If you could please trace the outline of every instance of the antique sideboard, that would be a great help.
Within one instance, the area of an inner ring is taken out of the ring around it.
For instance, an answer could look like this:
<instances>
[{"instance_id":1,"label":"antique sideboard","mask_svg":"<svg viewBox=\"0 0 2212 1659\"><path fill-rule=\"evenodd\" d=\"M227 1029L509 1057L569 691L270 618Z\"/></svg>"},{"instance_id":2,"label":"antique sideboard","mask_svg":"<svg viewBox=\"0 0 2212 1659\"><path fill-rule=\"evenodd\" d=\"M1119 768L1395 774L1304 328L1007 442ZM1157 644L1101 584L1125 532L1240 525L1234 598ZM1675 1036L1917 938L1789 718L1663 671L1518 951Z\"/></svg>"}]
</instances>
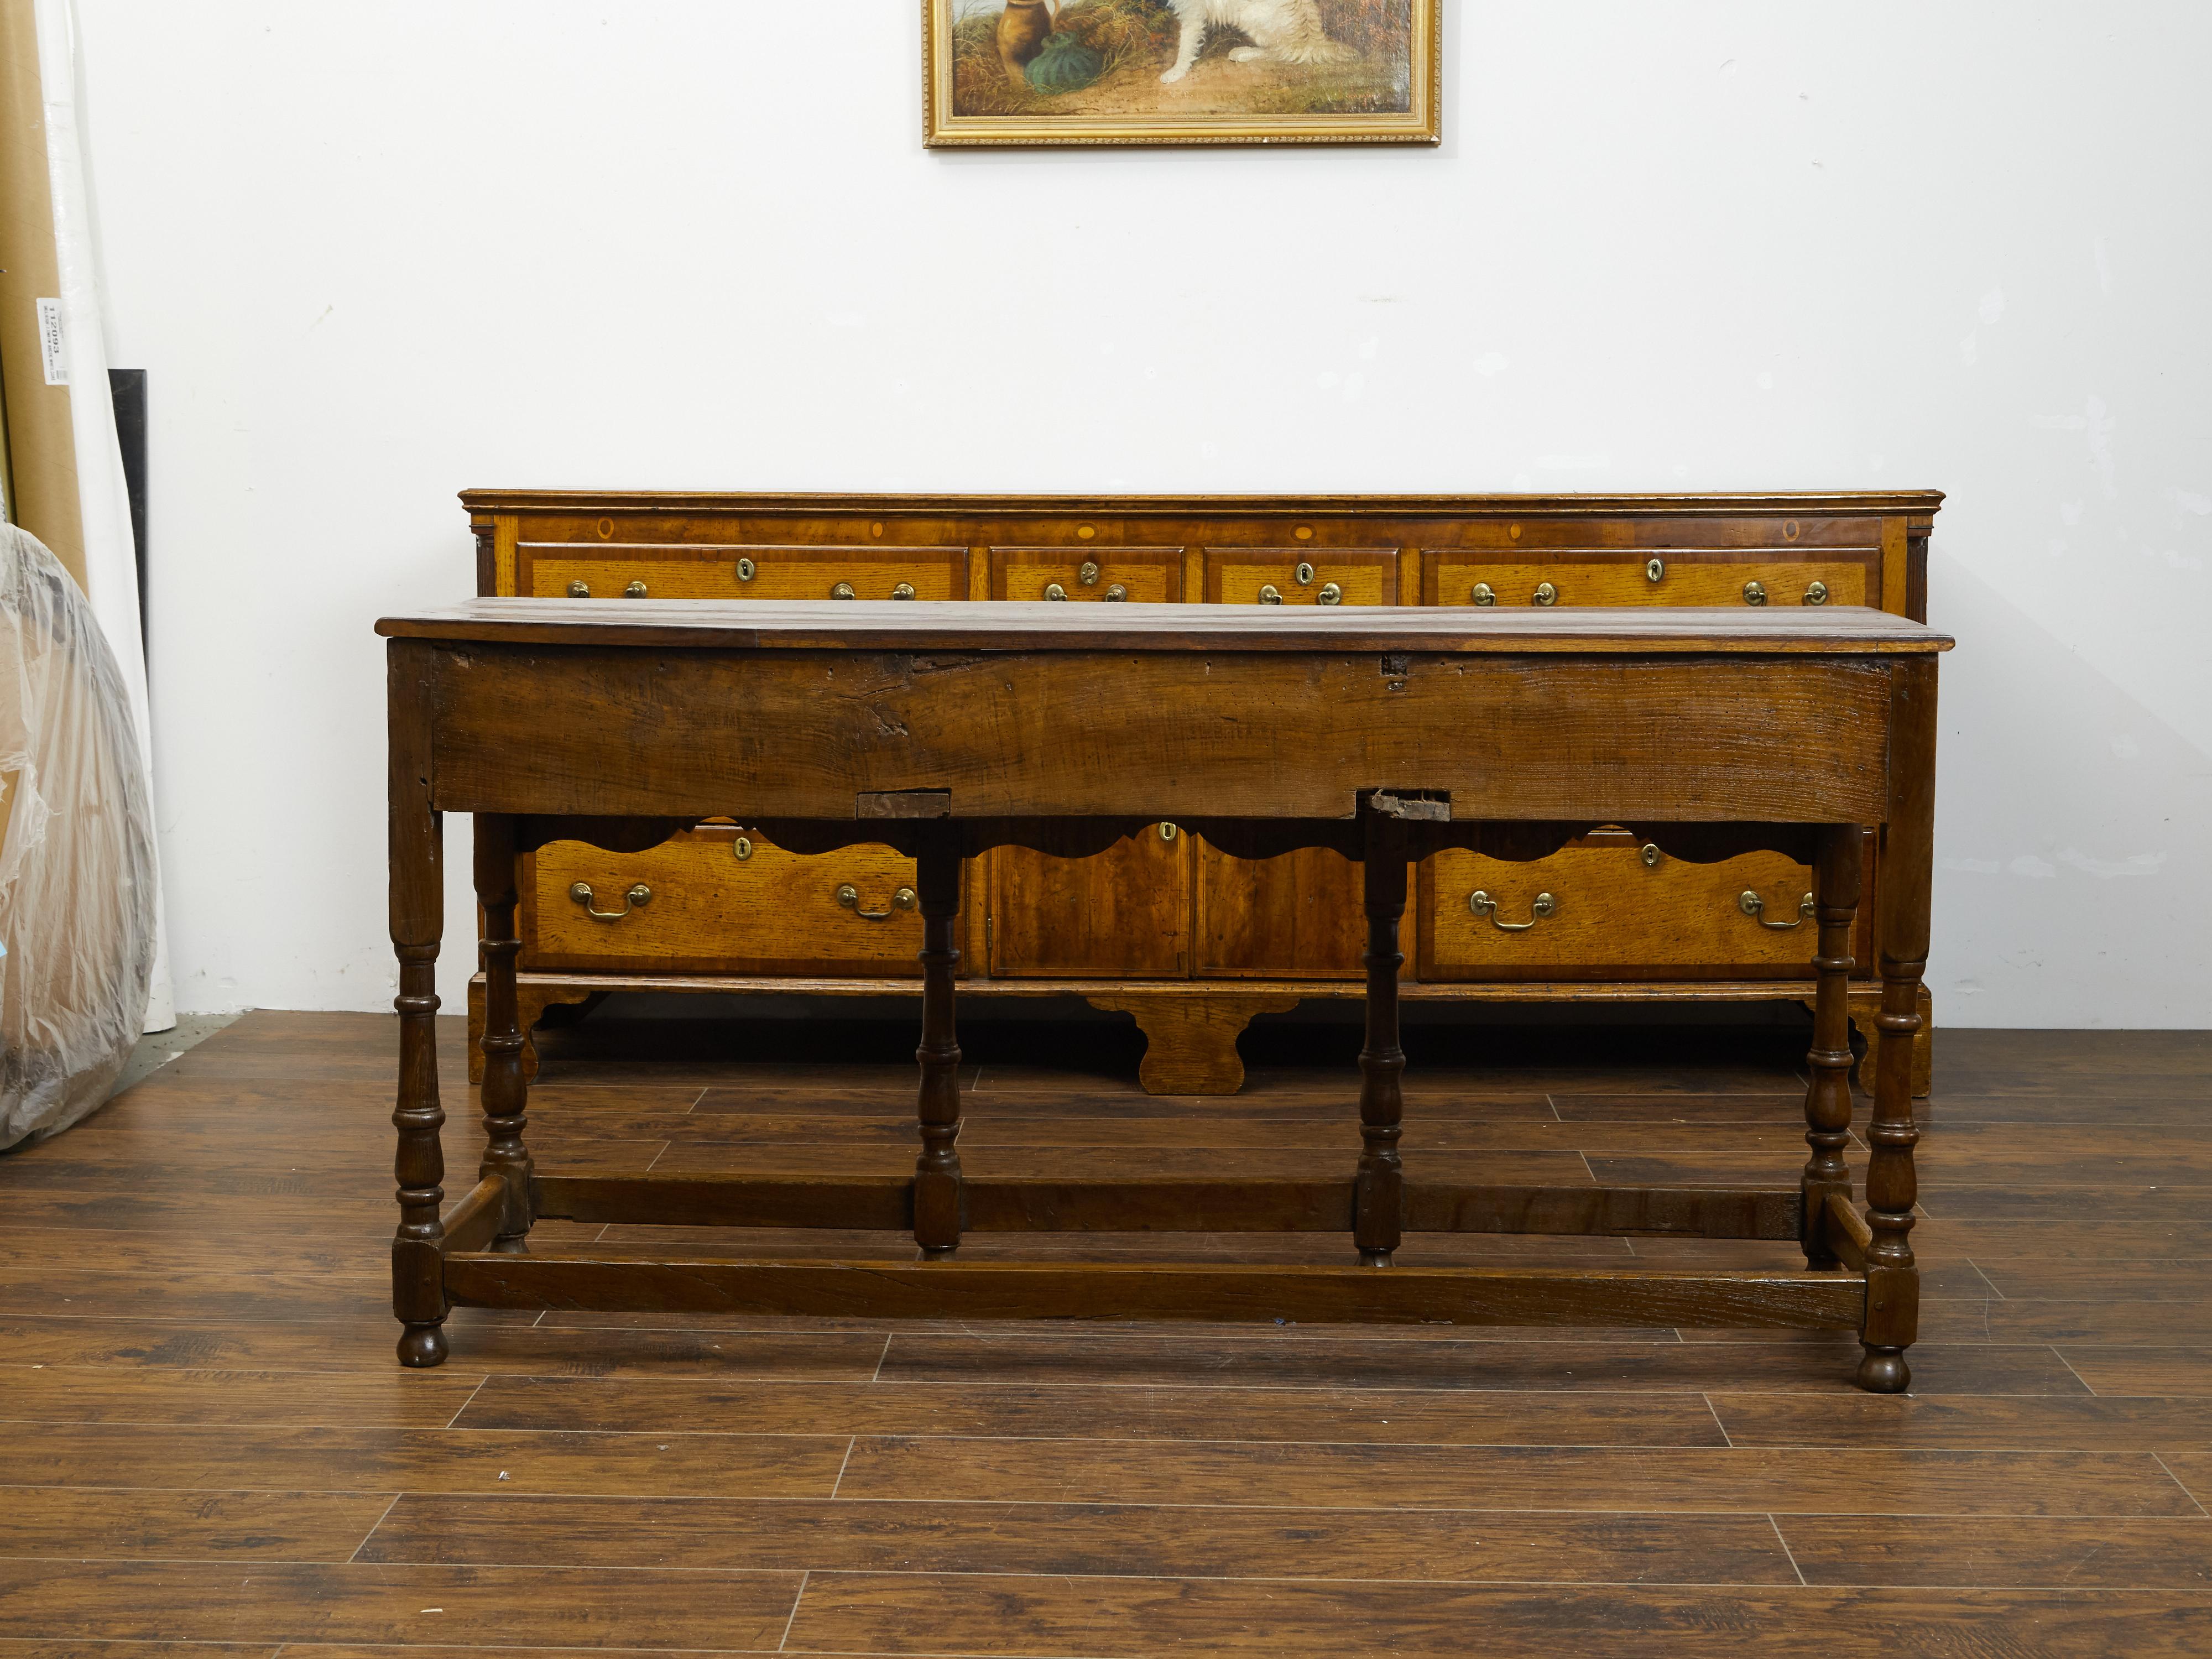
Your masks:
<instances>
[{"instance_id":1,"label":"antique sideboard","mask_svg":"<svg viewBox=\"0 0 2212 1659\"><path fill-rule=\"evenodd\" d=\"M1925 622L1927 543L1941 493L1634 495L1046 497L694 494L486 489L464 492L477 546L477 592L484 597L931 599L1431 606L1868 605ZM1232 857L1166 823L1085 859L1001 846L971 861L959 937L963 999L1067 994L1133 1016L1148 1041L1141 1080L1154 1093L1225 1093L1242 1084L1236 1039L1254 1015L1363 993L1360 868L1335 851L1310 848L1259 860ZM884 846L801 854L744 823L707 823L645 853L556 842L526 855L521 882L518 1000L525 1032L553 1008L627 990L860 995L917 992L922 930L912 860ZM1413 870L1404 998L1559 1003L1812 1001L1813 872L1778 851L1698 864L1620 830L1600 830L1534 863L1439 850ZM1880 1001L1872 890L1856 924L1850 1018L1870 1039ZM1912 1090L1927 1094L1929 1012L1923 995ZM472 1075L483 1018L481 975L470 994Z\"/></svg>"}]
</instances>

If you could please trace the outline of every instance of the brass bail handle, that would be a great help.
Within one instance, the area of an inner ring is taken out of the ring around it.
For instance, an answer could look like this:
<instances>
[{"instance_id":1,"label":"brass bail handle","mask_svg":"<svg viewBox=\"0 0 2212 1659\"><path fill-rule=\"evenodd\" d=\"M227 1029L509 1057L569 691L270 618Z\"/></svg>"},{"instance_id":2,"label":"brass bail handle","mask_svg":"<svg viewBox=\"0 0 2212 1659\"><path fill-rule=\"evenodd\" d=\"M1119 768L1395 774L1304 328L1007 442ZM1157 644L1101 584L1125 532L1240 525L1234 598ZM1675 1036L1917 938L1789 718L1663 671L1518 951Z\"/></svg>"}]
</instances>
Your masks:
<instances>
[{"instance_id":1,"label":"brass bail handle","mask_svg":"<svg viewBox=\"0 0 2212 1659\"><path fill-rule=\"evenodd\" d=\"M624 895L623 908L617 910L602 910L596 908L594 890L590 884L580 881L572 884L568 893L571 900L584 908L587 915L596 920L611 922L618 921L629 915L633 909L648 903L653 896L651 887L641 882L631 885Z\"/></svg>"},{"instance_id":2,"label":"brass bail handle","mask_svg":"<svg viewBox=\"0 0 2212 1659\"><path fill-rule=\"evenodd\" d=\"M1558 906L1554 896L1547 892L1539 892L1531 902L1531 920L1524 922L1510 923L1500 919L1497 912L1497 902L1484 890L1477 890L1470 894L1468 903L1474 915L1488 916L1499 931L1514 932L1527 931L1535 927L1538 921L1554 914Z\"/></svg>"},{"instance_id":3,"label":"brass bail handle","mask_svg":"<svg viewBox=\"0 0 2212 1659\"><path fill-rule=\"evenodd\" d=\"M1798 906L1796 918L1787 921L1770 921L1764 914L1764 902L1760 895L1751 890L1746 890L1739 895L1738 905L1742 913L1758 921L1760 926L1770 930L1786 931L1798 928L1804 921L1814 919L1816 908L1814 896L1811 892L1804 894Z\"/></svg>"},{"instance_id":4,"label":"brass bail handle","mask_svg":"<svg viewBox=\"0 0 2212 1659\"><path fill-rule=\"evenodd\" d=\"M902 886L896 890L891 900L891 908L877 912L860 908L859 890L853 884L840 884L836 891L836 900L840 906L852 911L860 919L875 921L890 919L896 911L912 910L917 903L917 896L913 889Z\"/></svg>"}]
</instances>

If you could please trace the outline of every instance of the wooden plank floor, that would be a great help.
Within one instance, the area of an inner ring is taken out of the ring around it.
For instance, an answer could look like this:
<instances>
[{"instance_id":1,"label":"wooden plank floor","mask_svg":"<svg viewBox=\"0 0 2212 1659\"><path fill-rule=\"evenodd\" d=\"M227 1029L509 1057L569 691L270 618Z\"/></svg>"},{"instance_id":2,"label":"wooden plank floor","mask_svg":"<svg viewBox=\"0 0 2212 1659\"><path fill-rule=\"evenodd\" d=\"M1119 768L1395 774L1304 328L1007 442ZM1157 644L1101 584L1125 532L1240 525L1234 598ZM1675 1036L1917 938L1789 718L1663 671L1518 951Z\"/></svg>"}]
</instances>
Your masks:
<instances>
[{"instance_id":1,"label":"wooden plank floor","mask_svg":"<svg viewBox=\"0 0 2212 1659\"><path fill-rule=\"evenodd\" d=\"M1704 1331L956 1325L459 1311L442 1370L401 1371L386 1301L392 1021L371 1016L256 1014L217 1034L59 1139L0 1161L0 1656L635 1650L928 1655L1382 1654L2170 1655L2212 1653L2212 1033L1944 1033L1922 1168L1928 1304L1909 1396L1854 1392L1848 1336ZM1787 1182L1801 1164L1799 1036L1781 1031L1596 1036L1411 1032L1407 1164L1452 1179ZM886 1028L744 1025L750 1064L726 1057L732 1029L689 1021L658 1048L598 1022L549 1041L531 1139L548 1167L900 1170L911 1160L909 1033ZM1357 1146L1349 1029L1260 1036L1250 1088L1234 1100L1154 1100L1135 1090L1131 1042L1011 1026L969 1032L964 1160L975 1173L1348 1170ZM1794 1263L1782 1245L1480 1237L1413 1240L1406 1261ZM1344 1260L1330 1237L978 1238L973 1255ZM884 1237L668 1233L727 1252L884 1252ZM465 1187L477 1146L456 1029L447 1034L449 1193ZM549 1223L535 1247L575 1249L602 1230Z\"/></svg>"}]
</instances>

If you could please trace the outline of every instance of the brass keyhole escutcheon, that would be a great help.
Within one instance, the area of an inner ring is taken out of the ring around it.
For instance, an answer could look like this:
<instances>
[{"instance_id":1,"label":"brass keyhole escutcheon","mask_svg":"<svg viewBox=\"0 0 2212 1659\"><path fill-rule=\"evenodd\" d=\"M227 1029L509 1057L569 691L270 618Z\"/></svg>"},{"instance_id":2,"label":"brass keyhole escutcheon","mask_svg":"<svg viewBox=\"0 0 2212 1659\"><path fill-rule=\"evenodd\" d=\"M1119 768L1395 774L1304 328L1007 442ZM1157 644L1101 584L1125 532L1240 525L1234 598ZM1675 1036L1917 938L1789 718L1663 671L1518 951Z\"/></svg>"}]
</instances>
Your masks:
<instances>
[{"instance_id":1,"label":"brass keyhole escutcheon","mask_svg":"<svg viewBox=\"0 0 2212 1659\"><path fill-rule=\"evenodd\" d=\"M1665 575L1666 567L1663 559L1654 557L1648 561L1644 568L1644 572L1647 580L1655 584L1660 582Z\"/></svg>"},{"instance_id":2,"label":"brass keyhole escutcheon","mask_svg":"<svg viewBox=\"0 0 2212 1659\"><path fill-rule=\"evenodd\" d=\"M1340 586L1332 581L1322 585L1316 595L1316 603L1322 605L1328 606L1339 605L1343 598Z\"/></svg>"},{"instance_id":3,"label":"brass keyhole escutcheon","mask_svg":"<svg viewBox=\"0 0 2212 1659\"><path fill-rule=\"evenodd\" d=\"M567 592L568 597L576 598L587 598L591 597L589 586L586 581L580 580L573 580L568 584Z\"/></svg>"},{"instance_id":4,"label":"brass keyhole escutcheon","mask_svg":"<svg viewBox=\"0 0 2212 1659\"><path fill-rule=\"evenodd\" d=\"M580 881L572 884L568 891L569 897L595 920L611 922L623 919L635 908L648 903L653 896L650 887L641 883L632 884L625 893L623 908L619 910L602 910L596 908L594 890L590 884Z\"/></svg>"},{"instance_id":5,"label":"brass keyhole escutcheon","mask_svg":"<svg viewBox=\"0 0 2212 1659\"><path fill-rule=\"evenodd\" d=\"M1829 591L1825 583L1816 580L1808 585L1802 597L1802 604L1808 606L1817 606L1826 605L1829 597Z\"/></svg>"},{"instance_id":6,"label":"brass keyhole escutcheon","mask_svg":"<svg viewBox=\"0 0 2212 1659\"><path fill-rule=\"evenodd\" d=\"M735 858L741 861L749 860L752 856L754 849L753 844L749 837L740 835L734 840L733 849Z\"/></svg>"},{"instance_id":7,"label":"brass keyhole escutcheon","mask_svg":"<svg viewBox=\"0 0 2212 1659\"><path fill-rule=\"evenodd\" d=\"M916 591L910 582L902 581L894 586L890 596L893 600L914 600L916 597Z\"/></svg>"},{"instance_id":8,"label":"brass keyhole escutcheon","mask_svg":"<svg viewBox=\"0 0 2212 1659\"><path fill-rule=\"evenodd\" d=\"M1491 585L1486 582L1478 582L1474 585L1471 593L1471 602L1479 606L1491 606L1496 604L1496 594Z\"/></svg>"},{"instance_id":9,"label":"brass keyhole escutcheon","mask_svg":"<svg viewBox=\"0 0 2212 1659\"><path fill-rule=\"evenodd\" d=\"M1097 585L1101 576L1101 567L1095 562L1086 561L1080 567L1079 572L1079 580L1081 585L1088 586Z\"/></svg>"},{"instance_id":10,"label":"brass keyhole escutcheon","mask_svg":"<svg viewBox=\"0 0 2212 1659\"><path fill-rule=\"evenodd\" d=\"M836 901L840 906L854 912L860 919L875 921L889 919L896 911L914 909L918 899L913 889L902 886L895 891L890 902L891 908L880 911L870 911L860 908L859 890L853 884L840 884L835 891Z\"/></svg>"},{"instance_id":11,"label":"brass keyhole escutcheon","mask_svg":"<svg viewBox=\"0 0 2212 1659\"><path fill-rule=\"evenodd\" d=\"M623 588L624 597L629 599L641 599L647 597L647 586L643 580L632 580Z\"/></svg>"},{"instance_id":12,"label":"brass keyhole escutcheon","mask_svg":"<svg viewBox=\"0 0 2212 1659\"><path fill-rule=\"evenodd\" d=\"M1746 583L1742 591L1742 596L1747 605L1756 606L1765 605L1768 598L1763 584L1754 580Z\"/></svg>"},{"instance_id":13,"label":"brass keyhole escutcheon","mask_svg":"<svg viewBox=\"0 0 2212 1659\"><path fill-rule=\"evenodd\" d=\"M1109 586L1103 596L1106 602L1126 602L1128 598L1128 592L1125 585L1117 582Z\"/></svg>"},{"instance_id":14,"label":"brass keyhole escutcheon","mask_svg":"<svg viewBox=\"0 0 2212 1659\"><path fill-rule=\"evenodd\" d=\"M753 559L748 556L739 558L736 564L736 574L740 582L750 582L754 580L757 574L757 565Z\"/></svg>"},{"instance_id":15,"label":"brass keyhole escutcheon","mask_svg":"<svg viewBox=\"0 0 2212 1659\"><path fill-rule=\"evenodd\" d=\"M1176 839L1180 832L1178 828L1174 823L1163 821L1158 825L1158 832L1162 841L1170 842Z\"/></svg>"},{"instance_id":16,"label":"brass keyhole escutcheon","mask_svg":"<svg viewBox=\"0 0 2212 1659\"><path fill-rule=\"evenodd\" d=\"M1295 568L1294 574L1296 580L1302 586L1310 586L1315 579L1316 573L1314 566L1309 562L1301 562Z\"/></svg>"},{"instance_id":17,"label":"brass keyhole escutcheon","mask_svg":"<svg viewBox=\"0 0 2212 1659\"><path fill-rule=\"evenodd\" d=\"M832 599L842 600L854 600L857 596L854 587L850 582L841 580L833 586L830 596Z\"/></svg>"},{"instance_id":18,"label":"brass keyhole escutcheon","mask_svg":"<svg viewBox=\"0 0 2212 1659\"><path fill-rule=\"evenodd\" d=\"M1559 597L1557 589L1553 584L1547 581L1540 584L1532 596L1532 603L1539 606L1550 606L1555 605Z\"/></svg>"},{"instance_id":19,"label":"brass keyhole escutcheon","mask_svg":"<svg viewBox=\"0 0 2212 1659\"><path fill-rule=\"evenodd\" d=\"M1064 586L1057 582L1048 583L1043 591L1042 597L1047 601L1065 601L1069 598Z\"/></svg>"},{"instance_id":20,"label":"brass keyhole escutcheon","mask_svg":"<svg viewBox=\"0 0 2212 1659\"><path fill-rule=\"evenodd\" d=\"M1495 927L1501 931L1512 932L1528 931L1536 926L1538 921L1553 915L1558 906L1555 898L1549 892L1539 892L1531 902L1531 919L1524 922L1507 922L1498 918L1497 901L1484 890L1477 890L1469 895L1468 902L1472 914L1488 916Z\"/></svg>"},{"instance_id":21,"label":"brass keyhole escutcheon","mask_svg":"<svg viewBox=\"0 0 2212 1659\"><path fill-rule=\"evenodd\" d=\"M1284 601L1279 590L1272 584L1266 584L1261 587L1256 602L1265 605L1281 605Z\"/></svg>"},{"instance_id":22,"label":"brass keyhole escutcheon","mask_svg":"<svg viewBox=\"0 0 2212 1659\"><path fill-rule=\"evenodd\" d=\"M1786 931L1796 928L1814 917L1816 909L1814 896L1809 892L1804 894L1800 902L1796 919L1786 921L1777 921L1767 919L1764 913L1764 900L1755 890L1746 890L1739 895L1738 904L1742 913L1758 921L1762 927L1777 931Z\"/></svg>"},{"instance_id":23,"label":"brass keyhole escutcheon","mask_svg":"<svg viewBox=\"0 0 2212 1659\"><path fill-rule=\"evenodd\" d=\"M1662 849L1655 843L1644 843L1639 850L1639 857L1645 868L1656 868L1662 858Z\"/></svg>"}]
</instances>

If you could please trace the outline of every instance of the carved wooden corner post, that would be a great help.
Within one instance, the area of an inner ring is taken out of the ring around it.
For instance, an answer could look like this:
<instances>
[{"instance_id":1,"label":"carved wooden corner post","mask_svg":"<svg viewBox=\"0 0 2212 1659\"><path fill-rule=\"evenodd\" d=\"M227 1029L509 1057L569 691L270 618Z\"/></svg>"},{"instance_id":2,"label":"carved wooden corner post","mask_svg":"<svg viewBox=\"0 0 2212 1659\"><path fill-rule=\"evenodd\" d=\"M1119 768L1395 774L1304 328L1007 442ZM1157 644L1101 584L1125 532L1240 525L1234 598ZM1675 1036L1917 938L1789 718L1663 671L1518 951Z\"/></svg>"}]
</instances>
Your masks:
<instances>
[{"instance_id":1,"label":"carved wooden corner post","mask_svg":"<svg viewBox=\"0 0 2212 1659\"><path fill-rule=\"evenodd\" d=\"M1387 1267L1402 1236L1403 1176L1399 1146L1402 1113L1401 1078L1407 1061L1401 1042L1398 975L1405 959L1399 947L1399 932L1407 894L1406 835L1397 818L1371 810L1364 814L1364 892L1367 922L1364 1042L1358 1061L1362 1075L1359 1099L1363 1144L1355 1185L1354 1239L1363 1265Z\"/></svg>"},{"instance_id":2,"label":"carved wooden corner post","mask_svg":"<svg viewBox=\"0 0 2212 1659\"><path fill-rule=\"evenodd\" d=\"M1878 1028L1874 1115L1867 1133L1870 1152L1867 1174L1867 1308L1857 1384L1870 1392L1901 1393L1911 1382L1904 1352L1917 1336L1919 1281L1910 1238L1917 1189L1912 1151L1920 1135L1912 1118L1914 1047L1922 1023L1920 1000L1929 939L1932 878L1936 665L1933 657L1898 661L1893 665L1889 804L1877 884L1883 1000Z\"/></svg>"},{"instance_id":3,"label":"carved wooden corner post","mask_svg":"<svg viewBox=\"0 0 2212 1659\"><path fill-rule=\"evenodd\" d=\"M530 1188L532 1158L524 1141L527 1091L525 1034L520 1024L516 985L516 959L520 948L517 930L517 848L515 819L507 815L477 814L475 818L474 880L483 917L484 1024L479 1047L483 1059L481 1103L487 1139L478 1175L500 1179L505 1188L501 1219L490 1249L506 1254L524 1254L532 1222Z\"/></svg>"},{"instance_id":4,"label":"carved wooden corner post","mask_svg":"<svg viewBox=\"0 0 2212 1659\"><path fill-rule=\"evenodd\" d=\"M1813 1043L1807 1057L1811 1077L1804 1107L1810 1156L1803 1170L1802 1242L1809 1269L1832 1269L1840 1264L1827 1243L1827 1200L1832 1194L1850 1200L1851 1182L1844 1152L1850 1138L1853 1057L1850 1039L1849 976L1852 969L1851 936L1860 896L1862 834L1857 825L1824 826L1816 834L1815 871L1817 935Z\"/></svg>"},{"instance_id":5,"label":"carved wooden corner post","mask_svg":"<svg viewBox=\"0 0 2212 1659\"><path fill-rule=\"evenodd\" d=\"M430 646L397 639L387 646L390 931L398 963L399 1067L392 1121L398 1136L394 1167L400 1218L392 1246L393 1311L404 1328L397 1348L401 1363L414 1367L436 1366L447 1354L442 1324L447 1310L443 1283L441 1109L436 1056L434 975L442 927L441 817L432 806L427 666Z\"/></svg>"},{"instance_id":6,"label":"carved wooden corner post","mask_svg":"<svg viewBox=\"0 0 2212 1659\"><path fill-rule=\"evenodd\" d=\"M950 1257L957 1246L964 1220L964 1205L957 1145L961 1115L958 1075L961 1056L955 1031L955 975L959 959L953 931L960 906L961 848L957 832L948 824L924 829L918 833L916 888L923 924L922 1037L916 1054L921 1073L918 1112L921 1144L913 1188L915 1239L926 1258Z\"/></svg>"}]
</instances>

